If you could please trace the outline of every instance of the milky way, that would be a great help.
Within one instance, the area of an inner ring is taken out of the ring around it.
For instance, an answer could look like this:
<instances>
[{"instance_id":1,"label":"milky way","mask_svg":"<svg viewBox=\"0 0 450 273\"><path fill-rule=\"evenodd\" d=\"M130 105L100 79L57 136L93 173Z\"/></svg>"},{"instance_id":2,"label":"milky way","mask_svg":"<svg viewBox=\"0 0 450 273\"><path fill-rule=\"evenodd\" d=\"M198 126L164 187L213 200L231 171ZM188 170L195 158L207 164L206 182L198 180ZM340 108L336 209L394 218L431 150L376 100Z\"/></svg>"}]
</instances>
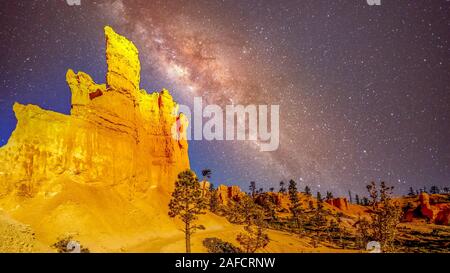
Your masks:
<instances>
[{"instance_id":1,"label":"milky way","mask_svg":"<svg viewBox=\"0 0 450 273\"><path fill-rule=\"evenodd\" d=\"M450 92L449 2L383 1L381 6L368 6L364 0L345 1L111 1L84 2L78 7L65 5L64 1L17 1L2 6L2 64L0 108L1 144L6 142L15 122L10 108L13 101L32 103L63 112L68 112L69 92L64 82L65 70L71 68L88 72L98 82L104 82L103 25L110 25L121 34L131 39L139 49L142 66L142 87L150 92L168 88L179 103L191 105L193 96L202 96L204 101L220 105L233 104L280 104L280 148L274 152L260 152L255 143L248 141L190 141L191 166L197 171L207 167L213 169L213 183L237 184L246 189L253 179L261 188L277 187L279 180L294 179L303 187L308 184L315 190L330 190L343 196L349 190L362 193L366 184L372 180L384 180L396 187L398 193L405 193L410 185L415 188L434 185L448 186L450 179Z\"/></svg>"}]
</instances>

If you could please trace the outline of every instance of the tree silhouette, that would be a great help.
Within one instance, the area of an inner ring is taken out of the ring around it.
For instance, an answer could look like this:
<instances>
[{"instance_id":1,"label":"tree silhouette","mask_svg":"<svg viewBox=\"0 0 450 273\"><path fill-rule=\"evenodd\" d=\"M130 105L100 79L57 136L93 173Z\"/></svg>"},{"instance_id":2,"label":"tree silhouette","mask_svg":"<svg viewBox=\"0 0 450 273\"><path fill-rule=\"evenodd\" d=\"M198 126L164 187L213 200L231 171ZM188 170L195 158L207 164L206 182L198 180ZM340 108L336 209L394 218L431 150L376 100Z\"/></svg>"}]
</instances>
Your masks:
<instances>
[{"instance_id":1,"label":"tree silhouette","mask_svg":"<svg viewBox=\"0 0 450 273\"><path fill-rule=\"evenodd\" d=\"M409 189L408 197L409 196L415 196L416 195L415 192L411 186Z\"/></svg>"},{"instance_id":2,"label":"tree silhouette","mask_svg":"<svg viewBox=\"0 0 450 273\"><path fill-rule=\"evenodd\" d=\"M242 247L245 253L253 253L260 248L266 247L270 240L268 235L264 231L263 227L258 225L250 225L244 227L245 233L239 233L236 238L238 242Z\"/></svg>"},{"instance_id":3,"label":"tree silhouette","mask_svg":"<svg viewBox=\"0 0 450 273\"><path fill-rule=\"evenodd\" d=\"M315 249L318 245L318 243L321 239L321 235L325 230L326 232L328 222L327 221L326 217L326 213L323 206L323 201L320 192L317 192L317 207L314 211L314 215L312 216L311 223L315 231L315 235L313 237L313 245Z\"/></svg>"},{"instance_id":4,"label":"tree silhouette","mask_svg":"<svg viewBox=\"0 0 450 273\"><path fill-rule=\"evenodd\" d=\"M285 182L284 181L280 181L279 185L280 185L279 193L280 192L281 193L285 193L286 191L285 186L284 188Z\"/></svg>"},{"instance_id":5,"label":"tree silhouette","mask_svg":"<svg viewBox=\"0 0 450 273\"><path fill-rule=\"evenodd\" d=\"M212 174L212 171L209 169L203 169L202 172L203 180L207 179L206 178L210 179Z\"/></svg>"},{"instance_id":6,"label":"tree silhouette","mask_svg":"<svg viewBox=\"0 0 450 273\"><path fill-rule=\"evenodd\" d=\"M213 212L217 212L219 208L220 204L219 196L218 191L214 188L214 184L211 183L210 185L209 200L210 211Z\"/></svg>"},{"instance_id":7,"label":"tree silhouette","mask_svg":"<svg viewBox=\"0 0 450 273\"><path fill-rule=\"evenodd\" d=\"M301 225L301 221L300 217L301 213L301 204L298 195L297 185L295 181L290 179L289 183L288 190L290 202L290 210L292 214L293 219L296 225L296 227L299 231L300 233Z\"/></svg>"},{"instance_id":8,"label":"tree silhouette","mask_svg":"<svg viewBox=\"0 0 450 273\"><path fill-rule=\"evenodd\" d=\"M326 200L330 200L333 199L333 195L332 192L327 191L326 194Z\"/></svg>"},{"instance_id":9,"label":"tree silhouette","mask_svg":"<svg viewBox=\"0 0 450 273\"><path fill-rule=\"evenodd\" d=\"M438 186L433 185L430 189L430 193L432 194L436 194L440 193L440 191L438 187Z\"/></svg>"},{"instance_id":10,"label":"tree silhouette","mask_svg":"<svg viewBox=\"0 0 450 273\"><path fill-rule=\"evenodd\" d=\"M228 216L230 222L241 224L245 224L244 232L237 235L236 239L242 247L243 251L251 254L260 248L264 248L269 242L269 237L264 231L264 209L258 205L254 203L253 199L246 195L238 201L231 201L229 204L230 208Z\"/></svg>"},{"instance_id":11,"label":"tree silhouette","mask_svg":"<svg viewBox=\"0 0 450 273\"><path fill-rule=\"evenodd\" d=\"M198 214L204 214L204 211L207 207L206 200L202 196L202 191L196 175L190 170L187 170L180 173L176 182L175 183L175 189L172 194L172 198L169 203L169 217L179 217L184 224L183 232L185 233L186 250L187 254L191 252L190 237L198 229L204 229L204 227L200 225L194 225L193 222L198 219Z\"/></svg>"},{"instance_id":12,"label":"tree silhouette","mask_svg":"<svg viewBox=\"0 0 450 273\"><path fill-rule=\"evenodd\" d=\"M316 197L318 202L322 202L323 201L322 196L320 192L317 192L317 193Z\"/></svg>"},{"instance_id":13,"label":"tree silhouette","mask_svg":"<svg viewBox=\"0 0 450 273\"><path fill-rule=\"evenodd\" d=\"M304 195L311 196L311 191L309 187L310 186L305 186L304 192L306 194Z\"/></svg>"},{"instance_id":14,"label":"tree silhouette","mask_svg":"<svg viewBox=\"0 0 450 273\"><path fill-rule=\"evenodd\" d=\"M255 198L256 190L256 183L255 181L251 181L250 184L249 188L252 198Z\"/></svg>"},{"instance_id":15,"label":"tree silhouette","mask_svg":"<svg viewBox=\"0 0 450 273\"><path fill-rule=\"evenodd\" d=\"M369 201L367 197L363 197L362 201L362 205L367 206L369 205Z\"/></svg>"},{"instance_id":16,"label":"tree silhouette","mask_svg":"<svg viewBox=\"0 0 450 273\"><path fill-rule=\"evenodd\" d=\"M355 197L355 201L357 205L360 205L360 199L358 194L356 194Z\"/></svg>"}]
</instances>

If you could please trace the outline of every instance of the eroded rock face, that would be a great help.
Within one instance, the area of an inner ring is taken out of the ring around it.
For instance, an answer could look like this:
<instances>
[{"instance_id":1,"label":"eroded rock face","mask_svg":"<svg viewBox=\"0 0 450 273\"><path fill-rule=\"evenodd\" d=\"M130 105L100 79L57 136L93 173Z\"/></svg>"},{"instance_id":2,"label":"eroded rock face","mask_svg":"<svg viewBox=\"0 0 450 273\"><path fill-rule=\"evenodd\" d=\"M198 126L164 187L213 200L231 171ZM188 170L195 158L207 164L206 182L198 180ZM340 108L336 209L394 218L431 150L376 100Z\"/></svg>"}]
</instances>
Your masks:
<instances>
[{"instance_id":1,"label":"eroded rock face","mask_svg":"<svg viewBox=\"0 0 450 273\"><path fill-rule=\"evenodd\" d=\"M335 198L327 200L326 199L326 203L327 203L341 210L348 210L348 203L346 198Z\"/></svg>"},{"instance_id":2,"label":"eroded rock face","mask_svg":"<svg viewBox=\"0 0 450 273\"><path fill-rule=\"evenodd\" d=\"M443 225L449 225L450 223L450 206L447 204L438 204L432 205L430 202L430 196L426 193L421 193L419 196L420 207L420 211L423 216L427 218L432 223Z\"/></svg>"},{"instance_id":3,"label":"eroded rock face","mask_svg":"<svg viewBox=\"0 0 450 273\"><path fill-rule=\"evenodd\" d=\"M218 194L220 203L224 205L228 204L230 200L239 201L242 196L246 194L245 193L241 191L240 187L238 186L233 186L219 185L217 189Z\"/></svg>"},{"instance_id":4,"label":"eroded rock face","mask_svg":"<svg viewBox=\"0 0 450 273\"><path fill-rule=\"evenodd\" d=\"M199 182L200 186L200 188L202 191L202 196L206 196L210 190L211 187L211 183L210 182L206 180L203 180Z\"/></svg>"},{"instance_id":5,"label":"eroded rock face","mask_svg":"<svg viewBox=\"0 0 450 273\"><path fill-rule=\"evenodd\" d=\"M64 175L74 181L85 184L121 185L133 191L144 192L150 188L158 188L165 192L171 192L178 173L189 168L188 149L186 138L179 140L172 137L172 127L177 123L179 129L176 133L181 136L185 135L188 120L182 115L176 115L177 105L167 90L150 94L139 88L140 74L140 66L137 49L132 42L114 32L110 27L105 27L107 65L106 84L96 84L87 73L70 71L65 75L72 94L71 114L67 115L43 109L34 105L14 104L14 110L18 123L7 144L0 148L0 196L15 194L27 197L32 197L45 190L46 183Z\"/></svg>"},{"instance_id":6,"label":"eroded rock face","mask_svg":"<svg viewBox=\"0 0 450 273\"><path fill-rule=\"evenodd\" d=\"M418 218L425 218L428 222L440 225L450 225L450 205L447 203L439 203L436 199L440 195L430 195L424 192L419 195L419 200L418 205L409 208L405 213L403 219L406 222L411 222Z\"/></svg>"}]
</instances>

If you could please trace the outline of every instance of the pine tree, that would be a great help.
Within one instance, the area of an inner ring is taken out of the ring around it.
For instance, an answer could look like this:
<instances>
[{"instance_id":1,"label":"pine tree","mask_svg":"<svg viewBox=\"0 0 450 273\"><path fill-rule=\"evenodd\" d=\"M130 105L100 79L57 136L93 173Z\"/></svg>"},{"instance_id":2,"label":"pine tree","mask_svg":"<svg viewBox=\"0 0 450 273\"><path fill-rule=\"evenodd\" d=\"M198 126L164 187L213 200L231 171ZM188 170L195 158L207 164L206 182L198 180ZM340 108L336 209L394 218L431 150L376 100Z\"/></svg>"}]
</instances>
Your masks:
<instances>
[{"instance_id":1,"label":"pine tree","mask_svg":"<svg viewBox=\"0 0 450 273\"><path fill-rule=\"evenodd\" d=\"M213 212L217 212L219 209L220 203L218 191L215 189L213 184L211 182L210 187L209 201L210 211Z\"/></svg>"},{"instance_id":2,"label":"pine tree","mask_svg":"<svg viewBox=\"0 0 450 273\"><path fill-rule=\"evenodd\" d=\"M311 191L309 187L310 186L305 186L305 190L304 191L305 195L310 196L311 196Z\"/></svg>"},{"instance_id":3,"label":"pine tree","mask_svg":"<svg viewBox=\"0 0 450 273\"><path fill-rule=\"evenodd\" d=\"M311 223L315 232L315 234L313 238L313 247L317 247L318 243L321 239L321 235L325 230L326 232L328 222L327 221L326 217L326 213L323 206L323 201L321 197L320 192L318 192L317 195L317 207L314 212L314 215L312 216Z\"/></svg>"},{"instance_id":4,"label":"pine tree","mask_svg":"<svg viewBox=\"0 0 450 273\"><path fill-rule=\"evenodd\" d=\"M245 233L239 233L236 238L236 239L241 246L245 253L252 253L256 252L260 248L265 248L270 240L268 234L266 234L261 226L256 225L244 226Z\"/></svg>"},{"instance_id":5,"label":"pine tree","mask_svg":"<svg viewBox=\"0 0 450 273\"><path fill-rule=\"evenodd\" d=\"M206 178L210 179L211 177L212 171L209 169L203 169L202 172L203 180L206 180Z\"/></svg>"},{"instance_id":6,"label":"pine tree","mask_svg":"<svg viewBox=\"0 0 450 273\"><path fill-rule=\"evenodd\" d=\"M326 196L326 200L330 200L333 199L333 195L332 192L327 191Z\"/></svg>"},{"instance_id":7,"label":"pine tree","mask_svg":"<svg viewBox=\"0 0 450 273\"><path fill-rule=\"evenodd\" d=\"M246 227L244 228L245 232L237 235L236 239L243 248L244 252L249 253L254 253L257 249L265 247L269 242L269 236L265 233L264 224L264 218L265 216L263 208L256 204L254 202L250 197L245 196L237 202L232 202L232 206L231 210L233 219L235 223L246 224Z\"/></svg>"},{"instance_id":8,"label":"pine tree","mask_svg":"<svg viewBox=\"0 0 450 273\"><path fill-rule=\"evenodd\" d=\"M367 197L363 197L362 203L364 206L368 206L369 205L369 201Z\"/></svg>"},{"instance_id":9,"label":"pine tree","mask_svg":"<svg viewBox=\"0 0 450 273\"><path fill-rule=\"evenodd\" d=\"M415 193L412 187L410 187L409 190L408 196L414 196L415 194Z\"/></svg>"},{"instance_id":10,"label":"pine tree","mask_svg":"<svg viewBox=\"0 0 450 273\"><path fill-rule=\"evenodd\" d=\"M301 232L301 226L302 222L300 218L301 214L301 205L300 200L298 196L297 184L294 180L290 180L289 183L288 189L289 197L291 205L290 206L290 210L292 214L293 221L294 221L299 232Z\"/></svg>"},{"instance_id":11,"label":"pine tree","mask_svg":"<svg viewBox=\"0 0 450 273\"><path fill-rule=\"evenodd\" d=\"M352 195L350 190L348 191L349 197L349 202L352 203L353 203L353 200Z\"/></svg>"},{"instance_id":12,"label":"pine tree","mask_svg":"<svg viewBox=\"0 0 450 273\"><path fill-rule=\"evenodd\" d=\"M438 186L433 185L430 189L430 193L433 194L438 194L440 191L438 187Z\"/></svg>"},{"instance_id":13,"label":"pine tree","mask_svg":"<svg viewBox=\"0 0 450 273\"><path fill-rule=\"evenodd\" d=\"M356 194L355 197L355 201L357 205L360 205L360 199L358 194Z\"/></svg>"},{"instance_id":14,"label":"pine tree","mask_svg":"<svg viewBox=\"0 0 450 273\"><path fill-rule=\"evenodd\" d=\"M270 192L274 192L274 187L270 187L269 190Z\"/></svg>"},{"instance_id":15,"label":"pine tree","mask_svg":"<svg viewBox=\"0 0 450 273\"><path fill-rule=\"evenodd\" d=\"M330 224L328 227L328 235L331 240L338 239L338 245L343 248L345 248L345 246L342 239L342 236L345 231L341 226L342 221L341 218L343 215L342 213L338 213L336 214L335 214L333 219L331 219Z\"/></svg>"},{"instance_id":16,"label":"pine tree","mask_svg":"<svg viewBox=\"0 0 450 273\"><path fill-rule=\"evenodd\" d=\"M281 193L285 193L286 191L285 187L283 186L285 185L284 181L280 181L279 185L280 185L279 193L280 192Z\"/></svg>"},{"instance_id":17,"label":"pine tree","mask_svg":"<svg viewBox=\"0 0 450 273\"><path fill-rule=\"evenodd\" d=\"M323 201L322 196L320 192L317 192L317 193L316 197L318 202L322 202Z\"/></svg>"},{"instance_id":18,"label":"pine tree","mask_svg":"<svg viewBox=\"0 0 450 273\"><path fill-rule=\"evenodd\" d=\"M253 225L256 223L254 222L259 220L264 218L264 209L260 206L256 204L252 198L247 195L245 195L237 201L231 201L228 203L227 218L230 222L238 224Z\"/></svg>"},{"instance_id":19,"label":"pine tree","mask_svg":"<svg viewBox=\"0 0 450 273\"><path fill-rule=\"evenodd\" d=\"M175 189L169 204L169 217L179 217L185 225L183 231L185 234L186 250L187 254L191 252L190 239L192 234L198 229L204 229L204 227L200 225L194 225L193 222L198 219L198 214L204 214L204 211L207 207L205 200L202 196L202 191L196 175L190 170L179 173L176 183L175 181Z\"/></svg>"},{"instance_id":20,"label":"pine tree","mask_svg":"<svg viewBox=\"0 0 450 273\"><path fill-rule=\"evenodd\" d=\"M262 193L258 198L258 203L257 205L261 206L264 210L265 214L270 220L271 221L276 221L278 220L277 209L279 208L277 204L276 203L276 199L273 195L266 193Z\"/></svg>"},{"instance_id":21,"label":"pine tree","mask_svg":"<svg viewBox=\"0 0 450 273\"><path fill-rule=\"evenodd\" d=\"M365 249L367 243L372 240L373 236L372 232L372 228L370 222L365 218L363 218L359 217L357 223L356 221L355 225L357 228L356 244L358 248L363 249Z\"/></svg>"},{"instance_id":22,"label":"pine tree","mask_svg":"<svg viewBox=\"0 0 450 273\"><path fill-rule=\"evenodd\" d=\"M251 196L253 197L251 198L255 198L256 192L256 183L255 181L251 181L250 184L249 188Z\"/></svg>"}]
</instances>

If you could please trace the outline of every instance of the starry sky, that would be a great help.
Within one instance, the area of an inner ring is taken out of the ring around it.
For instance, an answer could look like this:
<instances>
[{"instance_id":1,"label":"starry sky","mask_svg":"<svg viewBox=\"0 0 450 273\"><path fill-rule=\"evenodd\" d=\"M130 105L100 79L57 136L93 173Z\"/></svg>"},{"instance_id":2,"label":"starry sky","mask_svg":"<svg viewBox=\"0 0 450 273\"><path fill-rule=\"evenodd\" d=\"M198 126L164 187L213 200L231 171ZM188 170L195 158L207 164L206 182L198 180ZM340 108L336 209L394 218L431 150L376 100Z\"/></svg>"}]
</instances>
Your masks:
<instances>
[{"instance_id":1,"label":"starry sky","mask_svg":"<svg viewBox=\"0 0 450 273\"><path fill-rule=\"evenodd\" d=\"M181 1L111 0L95 1L81 0L81 6L69 6L64 0L14 1L0 0L0 145L6 144L16 122L12 109L14 101L36 104L44 108L68 114L70 110L70 92L64 78L68 68L89 73L97 83L105 82L106 63L103 27L107 24L134 42L140 51L142 88L152 92L167 88L179 103L192 106L193 96L202 96L204 103L227 104L261 104L280 105L280 146L276 152L262 152L250 141L189 141L190 166L198 172L205 167L213 170L213 184L236 184L247 190L249 181L256 181L258 188L277 188L280 180L294 179L303 187L308 184L314 191L331 191L338 195L346 195L348 190L364 194L366 183L383 180L394 186L398 194L407 192L409 187L450 186L450 1L382 0L381 6L369 6L365 0L233 1Z\"/></svg>"}]
</instances>

